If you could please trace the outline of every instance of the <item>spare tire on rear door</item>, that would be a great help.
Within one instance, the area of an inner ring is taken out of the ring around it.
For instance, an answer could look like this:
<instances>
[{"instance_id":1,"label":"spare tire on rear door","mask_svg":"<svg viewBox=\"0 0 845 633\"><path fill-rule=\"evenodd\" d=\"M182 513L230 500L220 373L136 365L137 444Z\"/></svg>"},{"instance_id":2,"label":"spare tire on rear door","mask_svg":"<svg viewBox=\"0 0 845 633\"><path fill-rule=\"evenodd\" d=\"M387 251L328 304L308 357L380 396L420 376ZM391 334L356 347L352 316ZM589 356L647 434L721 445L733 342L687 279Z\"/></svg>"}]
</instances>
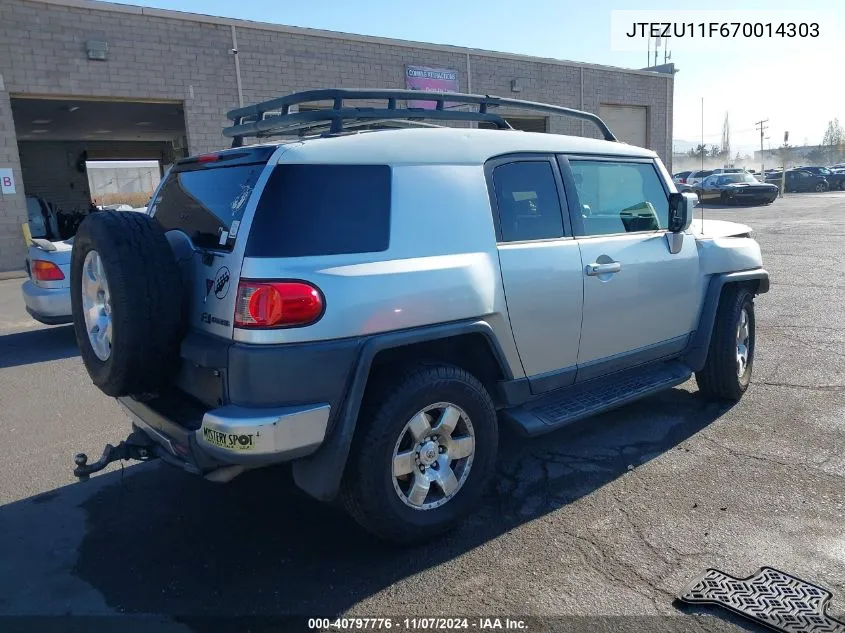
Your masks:
<instances>
[{"instance_id":1,"label":"spare tire on rear door","mask_svg":"<svg viewBox=\"0 0 845 633\"><path fill-rule=\"evenodd\" d=\"M103 211L90 214L81 224L74 240L71 265L71 297L74 328L83 361L94 384L110 397L154 392L171 376L179 362L179 346L182 333L182 282L179 268L163 231L151 217L137 212Z\"/></svg>"}]
</instances>

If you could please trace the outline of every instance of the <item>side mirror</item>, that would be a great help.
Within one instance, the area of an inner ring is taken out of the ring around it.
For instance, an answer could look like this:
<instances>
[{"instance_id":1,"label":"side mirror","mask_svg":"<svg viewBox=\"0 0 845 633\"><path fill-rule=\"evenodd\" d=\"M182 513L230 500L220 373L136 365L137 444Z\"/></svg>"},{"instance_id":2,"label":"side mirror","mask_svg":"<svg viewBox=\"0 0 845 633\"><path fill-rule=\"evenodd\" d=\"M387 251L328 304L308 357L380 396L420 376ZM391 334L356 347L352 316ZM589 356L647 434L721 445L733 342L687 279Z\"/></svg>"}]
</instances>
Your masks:
<instances>
[{"instance_id":1,"label":"side mirror","mask_svg":"<svg viewBox=\"0 0 845 633\"><path fill-rule=\"evenodd\" d=\"M680 233L688 229L693 218L695 205L697 201L697 196L691 193L670 193L669 198L669 207L668 230L672 233Z\"/></svg>"}]
</instances>

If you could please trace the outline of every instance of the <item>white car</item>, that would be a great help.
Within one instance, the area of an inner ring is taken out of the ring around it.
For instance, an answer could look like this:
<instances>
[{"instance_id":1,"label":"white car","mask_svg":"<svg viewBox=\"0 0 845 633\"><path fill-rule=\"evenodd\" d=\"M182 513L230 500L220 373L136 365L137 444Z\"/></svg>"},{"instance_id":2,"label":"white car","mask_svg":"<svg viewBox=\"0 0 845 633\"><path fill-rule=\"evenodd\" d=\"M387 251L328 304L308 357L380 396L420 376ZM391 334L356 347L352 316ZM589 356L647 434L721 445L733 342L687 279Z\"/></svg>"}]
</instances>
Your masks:
<instances>
[{"instance_id":1,"label":"white car","mask_svg":"<svg viewBox=\"0 0 845 633\"><path fill-rule=\"evenodd\" d=\"M70 267L73 238L66 240L53 242L49 240L34 238L29 246L26 267L29 278L22 284L22 292L27 312L39 322L50 325L70 323L72 318L69 281L70 275Z\"/></svg>"},{"instance_id":2,"label":"white car","mask_svg":"<svg viewBox=\"0 0 845 633\"><path fill-rule=\"evenodd\" d=\"M708 170L699 170L693 171L687 176L684 184L688 186L694 185L698 183L708 176L712 175L715 171L707 169Z\"/></svg>"},{"instance_id":3,"label":"white car","mask_svg":"<svg viewBox=\"0 0 845 633\"><path fill-rule=\"evenodd\" d=\"M714 174L720 174L741 173L748 173L746 169L742 168L717 168L711 171Z\"/></svg>"}]
</instances>

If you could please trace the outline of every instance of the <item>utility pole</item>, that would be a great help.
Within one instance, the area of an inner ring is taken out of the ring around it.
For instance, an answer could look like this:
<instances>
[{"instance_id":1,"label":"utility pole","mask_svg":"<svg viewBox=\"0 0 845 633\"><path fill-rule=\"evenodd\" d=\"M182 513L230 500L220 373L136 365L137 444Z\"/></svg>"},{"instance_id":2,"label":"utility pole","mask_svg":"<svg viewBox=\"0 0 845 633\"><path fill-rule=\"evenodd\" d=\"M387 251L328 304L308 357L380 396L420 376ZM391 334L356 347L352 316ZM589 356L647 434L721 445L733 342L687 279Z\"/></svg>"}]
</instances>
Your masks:
<instances>
[{"instance_id":1,"label":"utility pole","mask_svg":"<svg viewBox=\"0 0 845 633\"><path fill-rule=\"evenodd\" d=\"M654 66L658 66L658 55L659 49L661 42L661 38L657 36L656 40L654 52Z\"/></svg>"},{"instance_id":2,"label":"utility pole","mask_svg":"<svg viewBox=\"0 0 845 633\"><path fill-rule=\"evenodd\" d=\"M704 100L702 96L701 101L701 169L704 170L704 108Z\"/></svg>"},{"instance_id":3,"label":"utility pole","mask_svg":"<svg viewBox=\"0 0 845 633\"><path fill-rule=\"evenodd\" d=\"M759 127L760 131L761 163L761 175L765 180L765 172L764 165L765 161L764 146L765 133L767 126L768 119L756 122L755 127Z\"/></svg>"},{"instance_id":4,"label":"utility pole","mask_svg":"<svg viewBox=\"0 0 845 633\"><path fill-rule=\"evenodd\" d=\"M784 137L784 141L782 155L782 169L781 184L779 196L783 198L785 187L786 159L788 151L788 144L789 132L785 130Z\"/></svg>"}]
</instances>

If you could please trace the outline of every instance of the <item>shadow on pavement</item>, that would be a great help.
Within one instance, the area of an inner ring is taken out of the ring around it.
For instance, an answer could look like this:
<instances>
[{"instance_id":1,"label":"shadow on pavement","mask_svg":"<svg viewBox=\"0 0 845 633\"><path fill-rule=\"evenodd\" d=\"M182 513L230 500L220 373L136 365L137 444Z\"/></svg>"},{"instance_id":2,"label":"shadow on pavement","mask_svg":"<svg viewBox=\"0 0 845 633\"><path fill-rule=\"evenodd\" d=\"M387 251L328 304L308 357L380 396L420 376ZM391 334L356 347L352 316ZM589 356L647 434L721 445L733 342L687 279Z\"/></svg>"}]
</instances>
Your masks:
<instances>
[{"instance_id":1,"label":"shadow on pavement","mask_svg":"<svg viewBox=\"0 0 845 633\"><path fill-rule=\"evenodd\" d=\"M123 614L158 614L177 617L190 626L192 618L235 614L265 616L337 614L400 580L454 558L521 525L588 495L630 470L670 450L685 450L678 445L722 415L727 408L705 402L694 393L675 389L538 439L523 439L503 430L497 481L479 511L446 538L408 550L385 545L364 534L340 509L317 503L295 489L287 468L267 469L248 473L221 487L161 465L147 465L129 469L125 477L116 472L0 508L0 524L5 526L7 546L18 551L51 551L61 542L62 552L75 551L57 582L77 583L97 599L68 598L68 611L77 612L77 605L103 604ZM21 581L3 573L0 577L0 612L22 608L1 584ZM79 528L62 528L63 514L77 512ZM36 576L24 580L47 589Z\"/></svg>"},{"instance_id":2,"label":"shadow on pavement","mask_svg":"<svg viewBox=\"0 0 845 633\"><path fill-rule=\"evenodd\" d=\"M73 327L72 325L59 326L29 330L22 332L0 335L0 369L74 357L79 355Z\"/></svg>"}]
</instances>

